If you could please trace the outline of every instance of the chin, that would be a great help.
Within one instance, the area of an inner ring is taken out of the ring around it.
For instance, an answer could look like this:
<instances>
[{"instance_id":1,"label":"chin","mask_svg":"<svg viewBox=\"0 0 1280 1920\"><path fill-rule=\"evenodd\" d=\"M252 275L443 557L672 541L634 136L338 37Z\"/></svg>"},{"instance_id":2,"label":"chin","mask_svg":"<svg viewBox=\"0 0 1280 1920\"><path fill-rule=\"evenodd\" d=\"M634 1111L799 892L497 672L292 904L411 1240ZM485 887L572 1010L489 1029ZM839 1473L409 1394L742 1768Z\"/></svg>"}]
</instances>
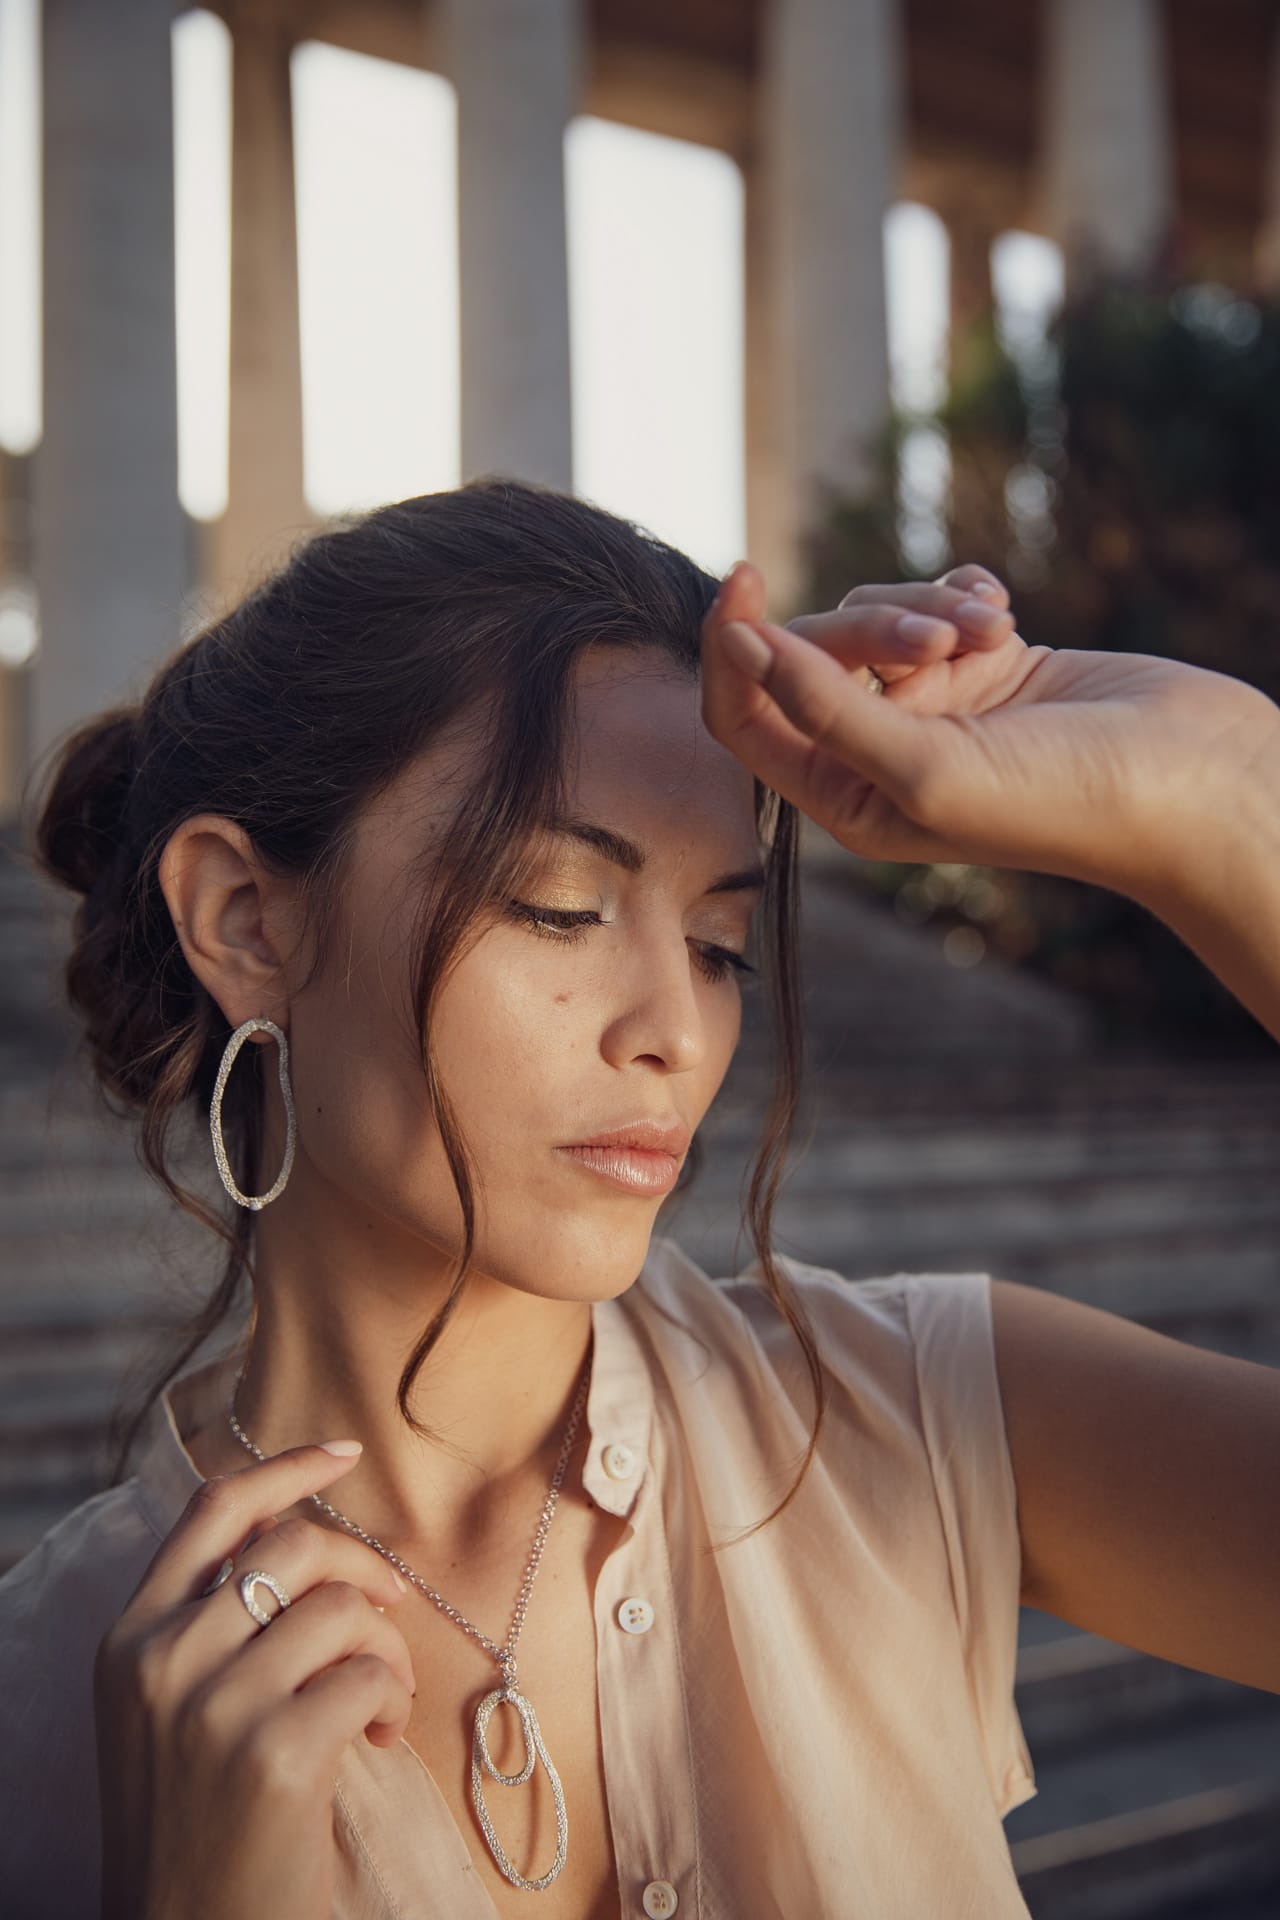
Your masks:
<instances>
[{"instance_id":1,"label":"chin","mask_svg":"<svg viewBox=\"0 0 1280 1920\"><path fill-rule=\"evenodd\" d=\"M491 1270L508 1285L526 1293L563 1302L590 1302L618 1297L634 1283L643 1267L653 1233L655 1207L644 1208L637 1202L634 1222L622 1221L617 1209L594 1215L567 1216L561 1210L549 1221L544 1235L524 1236L515 1259L498 1262Z\"/></svg>"}]
</instances>

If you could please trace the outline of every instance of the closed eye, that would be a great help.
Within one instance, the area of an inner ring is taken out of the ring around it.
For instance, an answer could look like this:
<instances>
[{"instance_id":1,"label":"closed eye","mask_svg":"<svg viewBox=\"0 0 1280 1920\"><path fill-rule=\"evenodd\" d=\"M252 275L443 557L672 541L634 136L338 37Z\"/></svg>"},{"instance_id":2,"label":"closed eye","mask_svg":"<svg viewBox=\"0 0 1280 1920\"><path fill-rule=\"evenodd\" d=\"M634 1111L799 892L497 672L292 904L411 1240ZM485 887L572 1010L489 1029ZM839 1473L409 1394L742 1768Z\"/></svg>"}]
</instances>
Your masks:
<instances>
[{"instance_id":1,"label":"closed eye","mask_svg":"<svg viewBox=\"0 0 1280 1920\"><path fill-rule=\"evenodd\" d=\"M571 942L583 938L591 925L603 925L600 915L593 910L563 910L524 903L513 899L508 904L509 910L541 936ZM722 981L737 972L743 987L754 984L757 969L736 952L712 943L693 942L700 968L711 981Z\"/></svg>"}]
</instances>

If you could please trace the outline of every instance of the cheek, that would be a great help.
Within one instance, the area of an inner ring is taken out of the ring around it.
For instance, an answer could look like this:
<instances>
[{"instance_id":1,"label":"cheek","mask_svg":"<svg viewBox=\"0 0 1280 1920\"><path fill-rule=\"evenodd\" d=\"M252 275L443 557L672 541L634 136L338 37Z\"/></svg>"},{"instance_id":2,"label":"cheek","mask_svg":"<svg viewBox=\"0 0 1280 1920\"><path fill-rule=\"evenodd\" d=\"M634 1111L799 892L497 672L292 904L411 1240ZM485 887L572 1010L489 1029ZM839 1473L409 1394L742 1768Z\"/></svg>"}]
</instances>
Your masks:
<instances>
[{"instance_id":1,"label":"cheek","mask_svg":"<svg viewBox=\"0 0 1280 1920\"><path fill-rule=\"evenodd\" d=\"M425 1077L407 1025L371 986L368 990L332 997L308 1007L305 1040L305 1071L293 1076L299 1128L305 1127L309 1156L326 1176L345 1189L376 1194L385 1202L390 1169L408 1170L430 1165L440 1146L431 1117Z\"/></svg>"},{"instance_id":2,"label":"cheek","mask_svg":"<svg viewBox=\"0 0 1280 1920\"><path fill-rule=\"evenodd\" d=\"M487 1132L505 1140L525 1129L540 1130L557 1107L559 1090L568 1084L586 1043L587 996L538 978L538 969L495 956L483 962L478 952L453 974L438 999L434 1031L434 1047L440 1075L462 1121L480 1146Z\"/></svg>"}]
</instances>

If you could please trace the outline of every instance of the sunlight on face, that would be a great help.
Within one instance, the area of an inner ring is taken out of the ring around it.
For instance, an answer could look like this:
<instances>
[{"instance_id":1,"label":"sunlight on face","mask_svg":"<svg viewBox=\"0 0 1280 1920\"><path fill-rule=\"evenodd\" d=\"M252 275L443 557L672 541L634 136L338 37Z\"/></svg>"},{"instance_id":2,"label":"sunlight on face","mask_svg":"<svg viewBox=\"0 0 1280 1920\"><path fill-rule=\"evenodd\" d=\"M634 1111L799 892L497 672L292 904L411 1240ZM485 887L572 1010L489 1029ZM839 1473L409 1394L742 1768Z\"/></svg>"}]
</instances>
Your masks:
<instances>
[{"instance_id":1,"label":"sunlight on face","mask_svg":"<svg viewBox=\"0 0 1280 1920\"><path fill-rule=\"evenodd\" d=\"M718 879L760 867L751 775L702 725L698 688L657 651L601 649L580 656L575 673L577 712L568 734L566 817L606 828L644 851L643 867L632 872L570 833L546 833L519 902L495 913L452 968L437 997L432 1036L439 1074L473 1158L477 1197L476 1278L559 1299L611 1298L631 1284L642 1265L662 1195L625 1189L556 1149L646 1116L696 1131L727 1073L741 1030L740 976L728 958L744 954L760 890L739 886L709 892ZM365 815L348 898L353 943L334 979L300 998L294 1018L315 1036L296 1050L309 1064L305 1097L315 1164L402 1227L452 1255L462 1244L462 1218L441 1140L430 1118L410 1024L407 938L415 901L403 877L423 847L424 823L444 817L452 784L444 748L413 765Z\"/></svg>"}]
</instances>

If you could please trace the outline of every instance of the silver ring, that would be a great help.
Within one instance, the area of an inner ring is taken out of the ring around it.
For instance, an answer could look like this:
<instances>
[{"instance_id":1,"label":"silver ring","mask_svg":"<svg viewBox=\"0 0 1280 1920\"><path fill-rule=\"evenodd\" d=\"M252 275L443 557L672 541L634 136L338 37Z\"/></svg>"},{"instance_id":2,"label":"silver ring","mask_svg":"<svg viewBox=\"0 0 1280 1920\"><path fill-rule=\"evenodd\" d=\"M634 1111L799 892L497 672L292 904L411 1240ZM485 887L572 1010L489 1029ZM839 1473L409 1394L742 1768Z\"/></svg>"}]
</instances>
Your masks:
<instances>
[{"instance_id":1,"label":"silver ring","mask_svg":"<svg viewBox=\"0 0 1280 1920\"><path fill-rule=\"evenodd\" d=\"M202 1591L200 1597L207 1597L220 1587L230 1576L234 1567L234 1561L229 1556L224 1562L212 1581Z\"/></svg>"},{"instance_id":2,"label":"silver ring","mask_svg":"<svg viewBox=\"0 0 1280 1920\"><path fill-rule=\"evenodd\" d=\"M873 694L883 694L885 690L885 683L873 667L868 665L865 670L869 677L866 683L869 692Z\"/></svg>"},{"instance_id":3,"label":"silver ring","mask_svg":"<svg viewBox=\"0 0 1280 1920\"><path fill-rule=\"evenodd\" d=\"M245 1607L257 1622L265 1627L279 1616L268 1613L261 1608L253 1597L253 1589L260 1584L265 1585L275 1596L282 1611L291 1604L290 1597L279 1581L270 1573L260 1569L254 1569L243 1574L238 1584Z\"/></svg>"}]
</instances>

